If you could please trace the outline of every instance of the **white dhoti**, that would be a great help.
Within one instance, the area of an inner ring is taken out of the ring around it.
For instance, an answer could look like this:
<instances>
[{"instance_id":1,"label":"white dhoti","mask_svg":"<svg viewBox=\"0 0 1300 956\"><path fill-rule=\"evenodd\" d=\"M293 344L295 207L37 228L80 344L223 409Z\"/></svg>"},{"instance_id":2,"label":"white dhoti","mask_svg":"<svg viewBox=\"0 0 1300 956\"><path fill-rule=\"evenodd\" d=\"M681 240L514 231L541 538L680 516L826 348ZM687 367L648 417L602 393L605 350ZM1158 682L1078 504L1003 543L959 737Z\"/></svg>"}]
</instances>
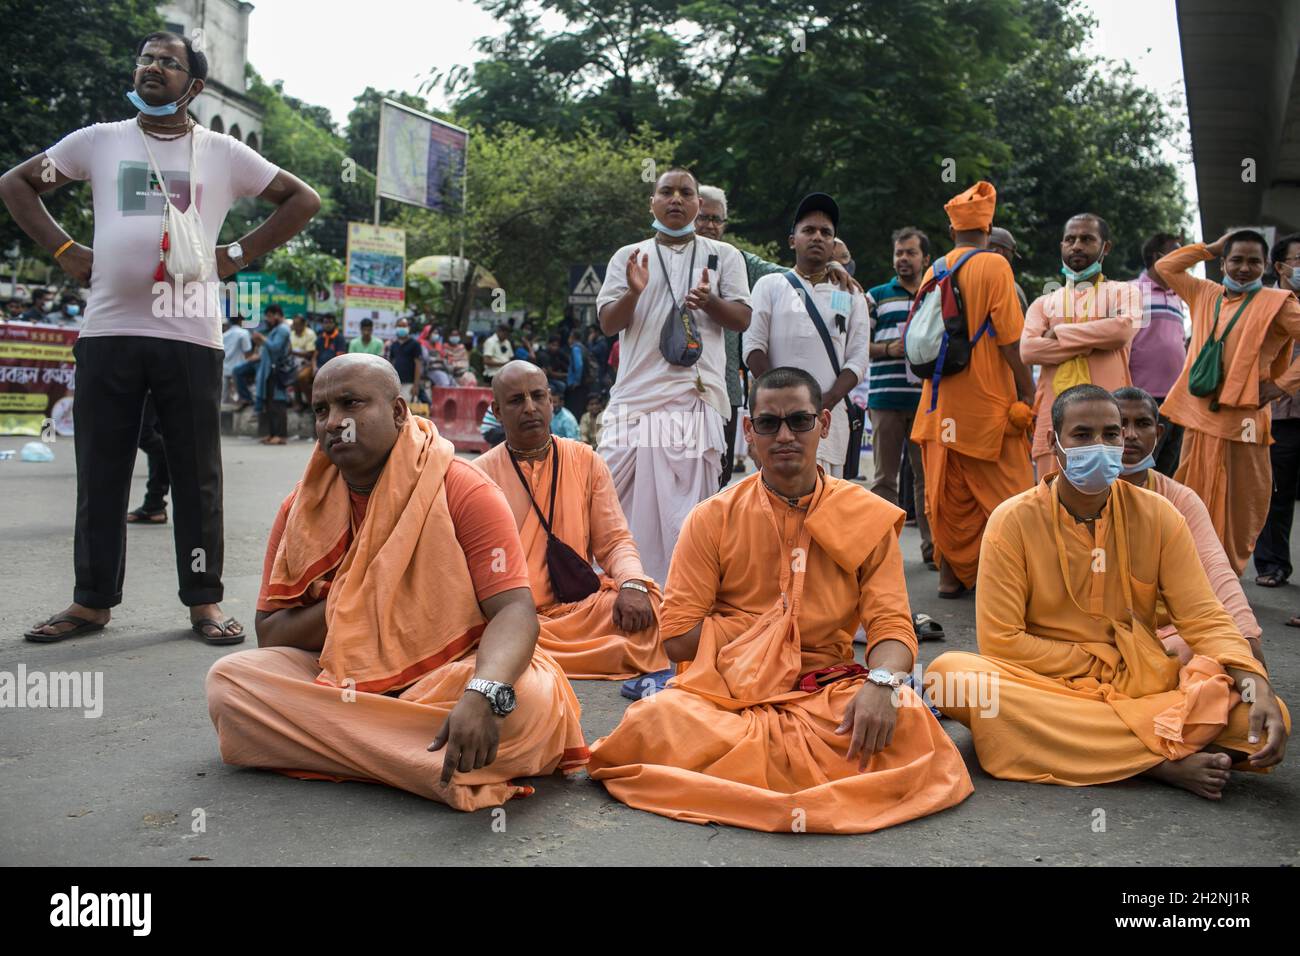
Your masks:
<instances>
[{"instance_id":1,"label":"white dhoti","mask_svg":"<svg viewBox=\"0 0 1300 956\"><path fill-rule=\"evenodd\" d=\"M605 413L598 451L606 463L646 573L663 587L673 551L684 520L694 506L718 490L722 453L725 447L724 419L714 408L693 394L669 401L651 412L630 412L625 405L616 409L612 403Z\"/></svg>"}]
</instances>

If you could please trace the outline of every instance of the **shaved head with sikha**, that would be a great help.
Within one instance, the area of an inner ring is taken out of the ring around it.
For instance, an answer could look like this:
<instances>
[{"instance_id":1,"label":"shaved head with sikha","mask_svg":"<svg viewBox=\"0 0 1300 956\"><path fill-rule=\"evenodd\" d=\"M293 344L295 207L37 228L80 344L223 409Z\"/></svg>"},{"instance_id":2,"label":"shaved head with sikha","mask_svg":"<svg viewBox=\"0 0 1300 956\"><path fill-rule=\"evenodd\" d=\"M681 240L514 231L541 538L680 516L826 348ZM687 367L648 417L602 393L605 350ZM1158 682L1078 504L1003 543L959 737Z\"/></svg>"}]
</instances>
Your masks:
<instances>
[{"instance_id":1,"label":"shaved head with sikha","mask_svg":"<svg viewBox=\"0 0 1300 956\"><path fill-rule=\"evenodd\" d=\"M353 353L336 356L320 368L313 381L312 400L316 438L323 453L338 467L349 484L367 488L377 479L410 412L401 396L398 375L390 362L375 354Z\"/></svg>"},{"instance_id":2,"label":"shaved head with sikha","mask_svg":"<svg viewBox=\"0 0 1300 956\"><path fill-rule=\"evenodd\" d=\"M493 378L493 413L501 423L505 433L507 446L513 450L530 451L544 447L551 437L550 427L553 411L546 372L532 363L522 360L513 360L504 365Z\"/></svg>"}]
</instances>

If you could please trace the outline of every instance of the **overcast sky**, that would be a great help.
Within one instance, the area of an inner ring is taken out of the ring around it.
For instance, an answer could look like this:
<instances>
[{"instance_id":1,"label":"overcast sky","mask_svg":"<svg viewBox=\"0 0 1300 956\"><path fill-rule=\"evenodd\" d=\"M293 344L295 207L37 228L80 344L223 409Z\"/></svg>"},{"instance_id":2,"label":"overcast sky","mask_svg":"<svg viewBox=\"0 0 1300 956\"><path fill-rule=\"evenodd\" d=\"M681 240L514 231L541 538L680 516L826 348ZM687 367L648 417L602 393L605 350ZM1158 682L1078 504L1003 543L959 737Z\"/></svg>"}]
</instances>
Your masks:
<instances>
[{"instance_id":1,"label":"overcast sky","mask_svg":"<svg viewBox=\"0 0 1300 956\"><path fill-rule=\"evenodd\" d=\"M255 8L250 18L248 58L265 79L283 79L285 92L310 103L326 106L342 127L355 97L368 85L376 88L415 91L430 68L472 63L479 56L473 45L477 38L502 32L496 22L471 0L431 0L419 5L406 0L369 0L348 6L354 13L341 23L337 17L321 15L319 4L305 0L254 0ZM1099 22L1095 43L1097 56L1129 61L1140 83L1167 99L1172 93L1182 97L1183 77L1173 0L1083 0ZM1179 153L1175 144L1168 145L1168 157L1179 164L1189 199L1195 203L1196 193L1190 157ZM444 105L437 95L430 97L436 105ZM1194 219L1199 239L1199 216Z\"/></svg>"}]
</instances>

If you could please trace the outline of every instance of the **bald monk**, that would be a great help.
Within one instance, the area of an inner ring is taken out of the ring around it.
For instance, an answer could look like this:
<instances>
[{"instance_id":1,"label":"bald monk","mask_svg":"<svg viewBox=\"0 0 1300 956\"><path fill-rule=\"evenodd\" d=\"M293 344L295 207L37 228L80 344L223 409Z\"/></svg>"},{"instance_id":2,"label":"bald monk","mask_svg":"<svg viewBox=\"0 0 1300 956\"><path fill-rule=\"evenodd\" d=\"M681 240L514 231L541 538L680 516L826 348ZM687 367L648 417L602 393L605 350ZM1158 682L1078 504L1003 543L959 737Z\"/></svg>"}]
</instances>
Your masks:
<instances>
[{"instance_id":1,"label":"bald monk","mask_svg":"<svg viewBox=\"0 0 1300 956\"><path fill-rule=\"evenodd\" d=\"M913 664L917 646L909 610L898 538L905 514L856 484L826 475L816 464L817 447L832 426L816 379L801 369L778 367L757 377L743 428L764 469L695 506L684 524L670 568L660 629L670 659L688 664L665 690L631 704L615 731L592 746L591 774L617 799L633 807L694 823L714 822L772 832L870 832L954 806L972 792L971 782L955 746L904 681ZM866 630L869 671L853 662L853 635L860 624Z\"/></svg>"},{"instance_id":2,"label":"bald monk","mask_svg":"<svg viewBox=\"0 0 1300 956\"><path fill-rule=\"evenodd\" d=\"M536 644L538 626L526 562L509 507L494 484L455 455L430 421L410 415L392 366L378 356L356 353L336 357L318 371L312 397L318 442L301 480L279 509L267 548L256 619L259 649L223 657L208 672L207 695L223 758L229 764L268 768L300 777L378 781L466 811L495 806L532 790L512 780L580 767L586 759L576 698L562 671Z\"/></svg>"},{"instance_id":3,"label":"bald monk","mask_svg":"<svg viewBox=\"0 0 1300 956\"><path fill-rule=\"evenodd\" d=\"M1003 255L975 254L961 268L954 279L962 294L969 336L973 342L968 366L958 373L943 377L936 397L932 381L924 381L911 439L921 445L925 479L925 506L940 567L939 597L956 598L975 585L983 530L989 514L1002 501L1033 485L1027 432L1032 422L1033 379L1019 356L1024 321L1011 269ZM944 257L949 268L969 250L986 250L996 203L996 191L991 184L982 181L945 204L955 248ZM978 342L975 338L987 321L988 326ZM926 271L923 282L931 278L934 269Z\"/></svg>"},{"instance_id":4,"label":"bald monk","mask_svg":"<svg viewBox=\"0 0 1300 956\"><path fill-rule=\"evenodd\" d=\"M1300 389L1300 358L1292 360L1291 339L1300 338L1300 304L1289 290L1262 288L1261 279L1269 256L1265 237L1248 229L1226 234L1209 246L1197 242L1170 253L1154 263L1156 272L1190 307L1192 326L1191 344L1184 367L1161 408L1161 413L1185 429L1180 461L1174 477L1203 499L1235 575L1242 574L1269 511L1273 472L1268 447L1271 442L1269 402ZM1212 331L1223 344L1222 369L1218 389L1209 395L1193 395L1192 370ZM1220 257L1224 280L1222 284L1190 275L1188 270L1198 262Z\"/></svg>"},{"instance_id":5,"label":"bald monk","mask_svg":"<svg viewBox=\"0 0 1300 956\"><path fill-rule=\"evenodd\" d=\"M1267 673L1212 590L1185 520L1166 499L1117 478L1123 458L1122 416L1114 398L1096 385L1079 385L1060 394L1052 407L1059 472L1000 506L991 517L984 538L976 602L978 653L948 652L935 659L925 676L926 692L943 712L970 727L981 766L996 778L1074 786L1103 784L1144 774L1212 800L1220 799L1231 769L1264 771L1283 760L1290 718L1269 683ZM1194 655L1186 666L1169 654L1156 636L1161 605ZM973 689L982 706L968 706Z\"/></svg>"},{"instance_id":6,"label":"bald monk","mask_svg":"<svg viewBox=\"0 0 1300 956\"><path fill-rule=\"evenodd\" d=\"M1156 493L1173 504L1186 521L1203 568L1219 602L1224 606L1249 644L1255 658L1264 664L1261 641L1262 632L1243 591L1238 577L1232 570L1222 546L1215 534L1206 506L1192 490L1156 470L1153 453L1163 435L1165 426L1159 422L1158 404L1150 394L1134 386L1126 386L1111 393L1119 405L1124 446L1121 474L1123 480ZM1160 608L1163 624L1157 632L1167 650L1175 653L1184 665L1192 658L1192 650L1168 621L1167 609Z\"/></svg>"},{"instance_id":7,"label":"bald monk","mask_svg":"<svg viewBox=\"0 0 1300 956\"><path fill-rule=\"evenodd\" d=\"M623 679L669 667L659 641L657 619L660 596L658 586L643 570L607 466L588 444L550 435L552 411L546 373L534 364L518 360L505 364L494 377L492 411L504 428L506 440L472 463L501 488L512 511L527 559L531 586L540 622L540 644L572 679ZM548 527L583 562L596 561L603 573L590 572L587 593L556 593L572 586L566 578L557 586L548 567Z\"/></svg>"},{"instance_id":8,"label":"bald monk","mask_svg":"<svg viewBox=\"0 0 1300 956\"><path fill-rule=\"evenodd\" d=\"M1036 299L1029 307L1020 341L1020 356L1026 365L1040 365L1035 404L1038 409L1031 453L1039 481L1055 470L1055 452L1051 442L1051 408L1057 394L1076 384L1090 383L1111 390L1131 384L1128 358L1131 343L1143 322L1142 298L1137 285L1106 279L1102 273L1104 258L1112 249L1108 224L1097 214L1084 212L1068 219L1060 245L1064 286Z\"/></svg>"}]
</instances>

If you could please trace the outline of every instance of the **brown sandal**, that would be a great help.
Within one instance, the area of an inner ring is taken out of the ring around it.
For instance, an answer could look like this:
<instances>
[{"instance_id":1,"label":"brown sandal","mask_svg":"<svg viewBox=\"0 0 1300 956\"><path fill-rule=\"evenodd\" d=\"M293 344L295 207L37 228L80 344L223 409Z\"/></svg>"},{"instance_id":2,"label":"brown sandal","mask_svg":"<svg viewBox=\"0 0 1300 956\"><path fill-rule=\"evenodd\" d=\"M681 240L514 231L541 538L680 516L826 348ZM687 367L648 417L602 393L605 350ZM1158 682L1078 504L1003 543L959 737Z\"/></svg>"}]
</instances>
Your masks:
<instances>
[{"instance_id":1,"label":"brown sandal","mask_svg":"<svg viewBox=\"0 0 1300 956\"><path fill-rule=\"evenodd\" d=\"M126 518L127 523L139 523L159 525L165 525L167 522L167 514L165 509L154 512L149 512L142 507L127 513Z\"/></svg>"},{"instance_id":2,"label":"brown sandal","mask_svg":"<svg viewBox=\"0 0 1300 956\"><path fill-rule=\"evenodd\" d=\"M237 644L244 641L245 635L242 624L232 617L223 621L213 618L207 618L192 622L191 629L196 633L200 634L208 644L216 646ZM231 627L239 628L233 633Z\"/></svg>"}]
</instances>

